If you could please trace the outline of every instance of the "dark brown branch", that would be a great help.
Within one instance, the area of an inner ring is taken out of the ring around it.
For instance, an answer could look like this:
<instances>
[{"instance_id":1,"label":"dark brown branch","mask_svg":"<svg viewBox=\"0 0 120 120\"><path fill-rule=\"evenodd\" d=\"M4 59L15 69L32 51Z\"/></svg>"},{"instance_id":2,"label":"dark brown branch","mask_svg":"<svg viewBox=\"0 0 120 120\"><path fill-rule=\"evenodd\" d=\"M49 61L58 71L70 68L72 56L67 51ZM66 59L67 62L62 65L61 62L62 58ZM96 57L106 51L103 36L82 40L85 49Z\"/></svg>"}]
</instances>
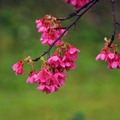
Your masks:
<instances>
[{"instance_id":1,"label":"dark brown branch","mask_svg":"<svg viewBox=\"0 0 120 120\"><path fill-rule=\"evenodd\" d=\"M116 19L115 6L115 0L111 0L112 6L112 10L113 22L113 31L112 35L111 40L108 46L110 47L113 42L115 38L116 30L116 23L117 23Z\"/></svg>"},{"instance_id":2,"label":"dark brown branch","mask_svg":"<svg viewBox=\"0 0 120 120\"><path fill-rule=\"evenodd\" d=\"M54 28L57 30L62 29L66 29L68 27L63 27L59 28Z\"/></svg>"},{"instance_id":3,"label":"dark brown branch","mask_svg":"<svg viewBox=\"0 0 120 120\"><path fill-rule=\"evenodd\" d=\"M70 14L65 18L59 18L57 19L62 21L67 20L75 16L82 10L95 1L97 0L92 0L86 4L82 7L74 12Z\"/></svg>"},{"instance_id":4,"label":"dark brown branch","mask_svg":"<svg viewBox=\"0 0 120 120\"><path fill-rule=\"evenodd\" d=\"M116 22L117 25L120 25L120 23Z\"/></svg>"},{"instance_id":5,"label":"dark brown branch","mask_svg":"<svg viewBox=\"0 0 120 120\"><path fill-rule=\"evenodd\" d=\"M83 10L81 14L77 15L77 18L67 27L66 28L62 34L58 37L46 51L39 57L33 60L34 62L37 61L43 56L47 54L48 54L48 59L50 55L50 51L54 45L55 45L57 41L61 39L68 30L72 27L76 25L76 24L79 20L91 7L96 4L99 0L93 0L93 1L88 4L90 5L87 5L86 9L84 11Z\"/></svg>"}]
</instances>

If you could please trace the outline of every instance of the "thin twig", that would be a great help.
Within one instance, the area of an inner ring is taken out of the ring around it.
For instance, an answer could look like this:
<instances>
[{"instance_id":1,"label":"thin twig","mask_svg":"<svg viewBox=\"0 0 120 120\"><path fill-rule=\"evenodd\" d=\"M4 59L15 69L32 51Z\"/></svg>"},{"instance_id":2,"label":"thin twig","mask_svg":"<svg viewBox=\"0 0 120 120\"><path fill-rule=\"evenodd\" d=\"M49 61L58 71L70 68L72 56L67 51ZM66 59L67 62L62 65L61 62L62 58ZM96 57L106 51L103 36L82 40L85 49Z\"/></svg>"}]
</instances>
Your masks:
<instances>
[{"instance_id":1,"label":"thin twig","mask_svg":"<svg viewBox=\"0 0 120 120\"><path fill-rule=\"evenodd\" d=\"M116 22L117 25L120 25L120 23Z\"/></svg>"},{"instance_id":2,"label":"thin twig","mask_svg":"<svg viewBox=\"0 0 120 120\"><path fill-rule=\"evenodd\" d=\"M116 19L115 6L115 0L111 0L112 6L112 10L113 22L113 31L110 43L109 43L108 47L110 47L114 40L116 32L116 23L117 23Z\"/></svg>"}]
</instances>

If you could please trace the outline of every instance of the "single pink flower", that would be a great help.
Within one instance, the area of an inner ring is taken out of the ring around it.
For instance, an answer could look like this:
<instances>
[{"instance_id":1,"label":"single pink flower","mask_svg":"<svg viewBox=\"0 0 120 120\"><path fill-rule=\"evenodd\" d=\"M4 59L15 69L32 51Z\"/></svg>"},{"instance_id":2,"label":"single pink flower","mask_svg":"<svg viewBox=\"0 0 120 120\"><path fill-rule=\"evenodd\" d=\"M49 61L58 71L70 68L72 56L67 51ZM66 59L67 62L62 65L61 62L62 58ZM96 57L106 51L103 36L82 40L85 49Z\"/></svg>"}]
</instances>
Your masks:
<instances>
[{"instance_id":1,"label":"single pink flower","mask_svg":"<svg viewBox=\"0 0 120 120\"><path fill-rule=\"evenodd\" d=\"M68 71L72 70L70 69L75 69L76 68L76 64L75 66L74 61L70 61L67 57L68 56L63 55L65 56L62 58L63 65L64 63L64 68Z\"/></svg>"},{"instance_id":2,"label":"single pink flower","mask_svg":"<svg viewBox=\"0 0 120 120\"><path fill-rule=\"evenodd\" d=\"M57 55L53 56L48 59L48 63L52 66L54 67L58 67L61 63L61 59L57 56L55 56Z\"/></svg>"},{"instance_id":3,"label":"single pink flower","mask_svg":"<svg viewBox=\"0 0 120 120\"><path fill-rule=\"evenodd\" d=\"M108 68L109 68L113 69L118 68L119 64L118 61L112 61L114 62L109 62L108 64Z\"/></svg>"},{"instance_id":4,"label":"single pink flower","mask_svg":"<svg viewBox=\"0 0 120 120\"><path fill-rule=\"evenodd\" d=\"M59 85L59 87L64 85L66 76L67 75L63 72L58 72L54 74L53 77L57 84L58 87Z\"/></svg>"},{"instance_id":5,"label":"single pink flower","mask_svg":"<svg viewBox=\"0 0 120 120\"><path fill-rule=\"evenodd\" d=\"M106 56L110 59L114 59L115 58L115 54L114 53L110 53Z\"/></svg>"},{"instance_id":6,"label":"single pink flower","mask_svg":"<svg viewBox=\"0 0 120 120\"><path fill-rule=\"evenodd\" d=\"M13 65L12 68L15 72L16 75L20 74L23 75L24 73L23 67L23 63L22 60L18 62Z\"/></svg>"},{"instance_id":7,"label":"single pink flower","mask_svg":"<svg viewBox=\"0 0 120 120\"><path fill-rule=\"evenodd\" d=\"M28 78L27 77L26 83L34 84L37 77L37 74L35 70L32 71L31 70Z\"/></svg>"},{"instance_id":8,"label":"single pink flower","mask_svg":"<svg viewBox=\"0 0 120 120\"><path fill-rule=\"evenodd\" d=\"M96 56L96 61L100 59L101 60L106 60L106 58L107 54L103 53L101 53Z\"/></svg>"},{"instance_id":9,"label":"single pink flower","mask_svg":"<svg viewBox=\"0 0 120 120\"><path fill-rule=\"evenodd\" d=\"M120 59L118 62L118 67L120 70Z\"/></svg>"},{"instance_id":10,"label":"single pink flower","mask_svg":"<svg viewBox=\"0 0 120 120\"><path fill-rule=\"evenodd\" d=\"M48 69L44 67L45 68L42 68L40 72L37 74L36 78L35 82L36 80L36 82L42 84L40 83L45 83L49 84L51 77L52 79L52 74Z\"/></svg>"},{"instance_id":11,"label":"single pink flower","mask_svg":"<svg viewBox=\"0 0 120 120\"><path fill-rule=\"evenodd\" d=\"M36 25L36 27L38 30L38 32L44 32L51 28L52 26L52 22L50 18L52 18L52 16L48 15L45 16L45 17L35 21Z\"/></svg>"},{"instance_id":12,"label":"single pink flower","mask_svg":"<svg viewBox=\"0 0 120 120\"><path fill-rule=\"evenodd\" d=\"M38 30L38 32L45 32L47 29L45 25L43 23L43 19L39 20L36 20L36 26Z\"/></svg>"},{"instance_id":13,"label":"single pink flower","mask_svg":"<svg viewBox=\"0 0 120 120\"><path fill-rule=\"evenodd\" d=\"M113 68L117 68L118 66L118 61L113 61L111 64L112 69Z\"/></svg>"},{"instance_id":14,"label":"single pink flower","mask_svg":"<svg viewBox=\"0 0 120 120\"><path fill-rule=\"evenodd\" d=\"M48 59L48 63L51 67L56 68L60 69L58 68L64 68L65 66L61 59L60 55L56 52L55 54L54 52L54 55Z\"/></svg>"},{"instance_id":15,"label":"single pink flower","mask_svg":"<svg viewBox=\"0 0 120 120\"><path fill-rule=\"evenodd\" d=\"M95 59L96 59L97 62L100 58L100 54L98 54Z\"/></svg>"},{"instance_id":16,"label":"single pink flower","mask_svg":"<svg viewBox=\"0 0 120 120\"><path fill-rule=\"evenodd\" d=\"M78 56L78 52L79 54L80 50L71 45L70 45L68 49L69 50L66 50L65 56L66 56L68 60L72 61L76 61L76 60Z\"/></svg>"},{"instance_id":17,"label":"single pink flower","mask_svg":"<svg viewBox=\"0 0 120 120\"><path fill-rule=\"evenodd\" d=\"M40 84L37 88L37 90L39 90L43 92L46 92L47 94L53 92L57 91L58 89L58 88L55 84L47 85L43 83L44 84Z\"/></svg>"},{"instance_id":18,"label":"single pink flower","mask_svg":"<svg viewBox=\"0 0 120 120\"><path fill-rule=\"evenodd\" d=\"M70 3L71 4L76 8L81 8L82 7L90 1L91 0L64 0L67 2L65 3Z\"/></svg>"},{"instance_id":19,"label":"single pink flower","mask_svg":"<svg viewBox=\"0 0 120 120\"><path fill-rule=\"evenodd\" d=\"M102 54L101 52L100 57L100 59L103 60L105 60L106 56L106 54Z\"/></svg>"},{"instance_id":20,"label":"single pink flower","mask_svg":"<svg viewBox=\"0 0 120 120\"><path fill-rule=\"evenodd\" d=\"M110 54L109 52L106 58L106 61L109 62L118 61L119 59L118 55L114 53L111 52Z\"/></svg>"}]
</instances>

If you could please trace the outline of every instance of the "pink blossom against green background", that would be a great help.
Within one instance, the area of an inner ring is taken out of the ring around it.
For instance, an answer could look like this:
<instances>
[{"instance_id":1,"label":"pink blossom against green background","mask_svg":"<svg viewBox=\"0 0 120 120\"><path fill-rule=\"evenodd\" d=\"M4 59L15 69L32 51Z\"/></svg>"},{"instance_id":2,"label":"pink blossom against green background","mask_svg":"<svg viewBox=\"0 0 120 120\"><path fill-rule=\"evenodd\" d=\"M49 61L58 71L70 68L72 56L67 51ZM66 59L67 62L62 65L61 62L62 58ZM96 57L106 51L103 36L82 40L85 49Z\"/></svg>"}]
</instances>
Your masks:
<instances>
[{"instance_id":1,"label":"pink blossom against green background","mask_svg":"<svg viewBox=\"0 0 120 120\"><path fill-rule=\"evenodd\" d=\"M76 8L80 8L84 6L84 5L90 1L91 0L65 0L66 3L70 3L72 5Z\"/></svg>"},{"instance_id":2,"label":"pink blossom against green background","mask_svg":"<svg viewBox=\"0 0 120 120\"><path fill-rule=\"evenodd\" d=\"M34 84L38 84L37 90L48 93L51 93L59 90L60 87L63 86L66 80L67 75L66 75L71 69L75 69L76 67L75 61L78 59L78 53L81 51L75 47L71 44L67 42L64 41L64 37L69 34L69 29L73 27L76 27L77 23L84 14L97 3L100 1L98 0L65 0L66 3L69 3L73 5L77 10L70 14L66 17L65 18L61 18L61 17L57 18L53 16L48 14L41 18L35 21L37 30L38 30L38 33L42 33L40 39L40 44L48 46L48 49L44 51L42 55L34 59L33 60L31 56L29 56L13 65L12 68L15 72L16 75L21 74L19 75L23 75L24 73L23 65L26 63L31 66L32 70L31 69L28 77L26 83ZM118 49L118 44L113 43L115 39L116 34L117 25L119 26L120 25L117 21L115 11L115 0L111 1L112 5L113 26L113 31L112 35L110 39L105 38L106 43L100 53L97 55L96 60L98 61L99 59L108 63L108 68L113 69L120 69L120 53ZM74 18L74 19L69 25L64 27L62 24L65 20L68 20L72 18ZM38 72L36 71L35 66L35 62L39 61L40 59L42 62ZM51 56L51 50L54 46L55 49L54 51ZM118 40L120 40L120 32L118 35ZM47 57L44 56L46 55Z\"/></svg>"}]
</instances>

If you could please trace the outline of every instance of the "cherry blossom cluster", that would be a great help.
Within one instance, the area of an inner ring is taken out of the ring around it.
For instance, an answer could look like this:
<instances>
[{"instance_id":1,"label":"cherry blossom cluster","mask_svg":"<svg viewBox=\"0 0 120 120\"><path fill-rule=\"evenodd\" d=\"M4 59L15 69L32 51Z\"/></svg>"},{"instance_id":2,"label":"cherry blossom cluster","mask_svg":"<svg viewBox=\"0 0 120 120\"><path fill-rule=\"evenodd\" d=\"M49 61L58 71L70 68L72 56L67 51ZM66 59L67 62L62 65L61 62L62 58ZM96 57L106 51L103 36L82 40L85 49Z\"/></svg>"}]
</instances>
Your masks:
<instances>
[{"instance_id":1,"label":"cherry blossom cluster","mask_svg":"<svg viewBox=\"0 0 120 120\"><path fill-rule=\"evenodd\" d=\"M41 19L37 20L36 21L36 26L38 30L38 32L41 32L42 34L40 40L44 46L46 44L50 46L51 46L54 41L63 33L64 29L63 30L59 20L53 16L49 15L45 15L45 17ZM61 43L60 39L57 43L56 41L56 45L55 43L56 46L60 44Z\"/></svg>"},{"instance_id":2,"label":"cherry blossom cluster","mask_svg":"<svg viewBox=\"0 0 120 120\"><path fill-rule=\"evenodd\" d=\"M39 72L36 71L34 66L36 65L34 63L36 60L31 60L33 59L29 56L23 60L21 60L13 65L12 68L15 72L16 75L22 75L24 74L24 70L23 67L25 62L26 62L32 66L32 70L30 72L28 77L26 81L26 83L34 84L38 84L37 90L39 90L43 92L49 93L57 91L60 87L64 85L66 76L65 71L69 71L76 68L75 61L77 60L78 56L78 54L80 51L72 45L66 42L65 42L61 39L57 40L58 37L63 33L64 29L62 29L62 27L59 20L58 20L54 17L50 15L46 15L45 17L39 20L36 20L36 26L38 30L38 32L42 32L41 41L42 45L47 44L49 47L54 46L57 48L51 57L49 55L47 61L46 59L45 61L44 55L49 54L50 51L49 50L46 52L41 56L37 60L39 60L39 59L43 61L41 69ZM55 44L52 43L56 42L55 43ZM65 33L66 35L66 32Z\"/></svg>"},{"instance_id":3,"label":"cherry blossom cluster","mask_svg":"<svg viewBox=\"0 0 120 120\"><path fill-rule=\"evenodd\" d=\"M48 45L48 50L44 51L42 55L34 59L33 59L29 56L18 62L13 65L12 68L14 71L16 75L23 75L24 73L24 64L26 63L32 67L32 68L26 81L26 83L34 84L38 84L37 89L48 94L59 90L59 88L65 84L67 75L66 76L66 72L68 72L72 69L76 69L75 61L77 60L80 50L76 48L72 45L66 42L64 42L63 38L67 33L70 28L75 27L77 23L84 14L93 6L100 1L98 0L65 0L66 3L71 3L74 7L79 9L67 16L68 17L62 18L57 18L51 15L46 15L42 18L35 21L38 32L41 33L40 42L41 40L42 45ZM117 25L119 26L120 25L117 21L115 11L115 0L111 0L112 6L112 13L114 22L113 31L111 38L111 39L104 38L106 42L101 52L97 55L96 60L100 60L104 61L108 63L108 68L112 69L116 69L114 68L120 69L120 53L118 49L118 45L113 43L116 33ZM73 22L66 27L62 26L61 22L72 18L74 18ZM43 61L40 70L37 72L35 68L35 62L39 60ZM55 52L50 57L50 52L53 47L55 47ZM118 40L120 40L120 32L118 35ZM43 56L47 55L47 57Z\"/></svg>"},{"instance_id":4,"label":"cherry blossom cluster","mask_svg":"<svg viewBox=\"0 0 120 120\"><path fill-rule=\"evenodd\" d=\"M71 4L76 8L81 8L82 7L89 2L91 1L89 0L65 0L66 3L70 3Z\"/></svg>"},{"instance_id":5,"label":"cherry blossom cluster","mask_svg":"<svg viewBox=\"0 0 120 120\"><path fill-rule=\"evenodd\" d=\"M115 44L113 43L109 46L111 40L109 38L108 41L106 37L105 40L106 42L101 52L99 52L101 53L97 55L96 60L100 60L99 59L104 61L108 63L108 68L113 69L117 69L115 68L120 69L120 53L118 49L118 44ZM120 37L119 39L120 36L119 36L120 35L119 33L118 37L118 40L120 40Z\"/></svg>"},{"instance_id":6,"label":"cherry blossom cluster","mask_svg":"<svg viewBox=\"0 0 120 120\"><path fill-rule=\"evenodd\" d=\"M76 67L75 62L78 56L79 50L73 46L67 43L62 44L64 45L58 47L55 53L46 61L43 60L42 69L37 73L35 69L31 70L29 76L26 81L26 83L28 83L32 84L36 83L40 86L37 87L37 91L38 90L48 93L54 92L58 90L59 88L59 87L63 86L65 82L66 74L64 73L65 69L66 71L70 71L71 69L75 69ZM29 62L30 64L31 58L29 57L25 58L23 62L22 60L13 65L12 68L15 72L17 76L19 74L22 75L24 74L23 66L25 61Z\"/></svg>"}]
</instances>

